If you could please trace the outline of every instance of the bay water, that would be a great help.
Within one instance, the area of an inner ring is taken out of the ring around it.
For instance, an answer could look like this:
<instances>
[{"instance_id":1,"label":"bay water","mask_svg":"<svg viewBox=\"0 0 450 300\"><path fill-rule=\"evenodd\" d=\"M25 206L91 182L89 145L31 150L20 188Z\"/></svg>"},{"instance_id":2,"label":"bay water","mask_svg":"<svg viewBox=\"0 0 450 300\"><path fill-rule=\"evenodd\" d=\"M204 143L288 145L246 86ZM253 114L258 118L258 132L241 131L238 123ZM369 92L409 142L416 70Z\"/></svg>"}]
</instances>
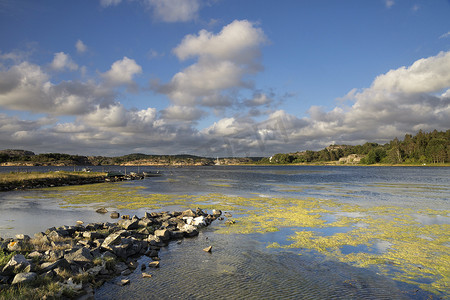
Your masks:
<instances>
[{"instance_id":1,"label":"bay water","mask_svg":"<svg viewBox=\"0 0 450 300\"><path fill-rule=\"evenodd\" d=\"M127 277L131 280L131 284L123 287L116 285L121 276L107 283L95 291L96 299L395 299L425 299L432 297L449 298L450 256L450 169L437 167L287 166L224 166L171 168L157 167L91 167L93 171L160 171L164 176L116 183L8 192L0 193L0 237L13 237L16 233L33 234L53 226L72 225L79 219L86 223L112 221L109 216L96 213L95 209L100 207L142 217L145 212L183 210L187 208L220 209L228 214L223 221L217 220L210 226L203 229L198 237L171 243L160 251L161 267L150 271L153 278L142 278L140 268ZM73 170L73 167L1 167L0 172L46 170ZM139 264L148 264L150 258L140 257ZM211 254L201 250L208 246L214 247ZM235 224L227 224L231 219Z\"/></svg>"}]
</instances>

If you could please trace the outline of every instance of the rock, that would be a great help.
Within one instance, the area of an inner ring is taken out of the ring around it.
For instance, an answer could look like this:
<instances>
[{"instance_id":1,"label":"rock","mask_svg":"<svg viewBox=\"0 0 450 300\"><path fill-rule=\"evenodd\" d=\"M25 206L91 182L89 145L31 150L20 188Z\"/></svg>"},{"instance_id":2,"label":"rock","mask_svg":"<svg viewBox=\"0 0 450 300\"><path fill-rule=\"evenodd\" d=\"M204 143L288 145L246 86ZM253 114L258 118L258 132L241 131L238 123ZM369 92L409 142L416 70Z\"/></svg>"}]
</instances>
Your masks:
<instances>
[{"instance_id":1,"label":"rock","mask_svg":"<svg viewBox=\"0 0 450 300\"><path fill-rule=\"evenodd\" d=\"M192 237L198 235L199 233L199 232L196 226L186 224L186 225L182 226L184 227L179 230L185 233L183 234L188 237Z\"/></svg>"},{"instance_id":2,"label":"rock","mask_svg":"<svg viewBox=\"0 0 450 300\"><path fill-rule=\"evenodd\" d=\"M121 237L126 233L125 230L120 230L120 231L110 234L103 242L101 246L101 247L105 249L112 250L111 246L120 244L121 242Z\"/></svg>"},{"instance_id":3,"label":"rock","mask_svg":"<svg viewBox=\"0 0 450 300\"><path fill-rule=\"evenodd\" d=\"M53 261L60 259L64 257L64 251L62 250L47 250L45 253L45 254L48 258L48 260Z\"/></svg>"},{"instance_id":4,"label":"rock","mask_svg":"<svg viewBox=\"0 0 450 300\"><path fill-rule=\"evenodd\" d=\"M153 224L153 220L148 218L144 218L140 220L138 224L141 226L145 227L149 226Z\"/></svg>"},{"instance_id":5,"label":"rock","mask_svg":"<svg viewBox=\"0 0 450 300\"><path fill-rule=\"evenodd\" d=\"M159 230L155 230L154 235L159 238L163 241L167 241L169 240L171 235L169 230L165 229L161 229Z\"/></svg>"},{"instance_id":6,"label":"rock","mask_svg":"<svg viewBox=\"0 0 450 300\"><path fill-rule=\"evenodd\" d=\"M97 232L93 231L85 231L87 232L83 232L83 237L91 240L103 238L103 235Z\"/></svg>"},{"instance_id":7,"label":"rock","mask_svg":"<svg viewBox=\"0 0 450 300\"><path fill-rule=\"evenodd\" d=\"M217 218L218 216L219 218L222 214L222 211L220 210L213 209L212 211L212 215Z\"/></svg>"},{"instance_id":8,"label":"rock","mask_svg":"<svg viewBox=\"0 0 450 300\"><path fill-rule=\"evenodd\" d=\"M15 235L15 237L16 239L25 241L25 242L30 240L31 239L30 236L22 234L19 234Z\"/></svg>"},{"instance_id":9,"label":"rock","mask_svg":"<svg viewBox=\"0 0 450 300\"><path fill-rule=\"evenodd\" d=\"M154 257L158 256L158 252L157 250L153 250L149 249L150 250L146 251L145 255L149 257Z\"/></svg>"},{"instance_id":10,"label":"rock","mask_svg":"<svg viewBox=\"0 0 450 300\"><path fill-rule=\"evenodd\" d=\"M127 220L125 219L130 219L130 216L128 215L122 215L122 219Z\"/></svg>"},{"instance_id":11,"label":"rock","mask_svg":"<svg viewBox=\"0 0 450 300\"><path fill-rule=\"evenodd\" d=\"M108 210L107 209L102 207L102 208L97 209L96 212L99 213L104 214L108 212Z\"/></svg>"},{"instance_id":12,"label":"rock","mask_svg":"<svg viewBox=\"0 0 450 300\"><path fill-rule=\"evenodd\" d=\"M25 284L29 283L33 281L37 278L37 274L33 272L30 272L26 273L20 273L15 276L12 282L12 285L19 284Z\"/></svg>"},{"instance_id":13,"label":"rock","mask_svg":"<svg viewBox=\"0 0 450 300\"><path fill-rule=\"evenodd\" d=\"M80 220L78 220L77 219L76 224L80 225L85 223L84 222Z\"/></svg>"},{"instance_id":14,"label":"rock","mask_svg":"<svg viewBox=\"0 0 450 300\"><path fill-rule=\"evenodd\" d=\"M116 219L120 217L120 214L118 212L114 211L112 213L111 211L110 217L114 219Z\"/></svg>"},{"instance_id":15,"label":"rock","mask_svg":"<svg viewBox=\"0 0 450 300\"><path fill-rule=\"evenodd\" d=\"M142 275L143 278L151 278L152 276L153 275L143 272Z\"/></svg>"},{"instance_id":16,"label":"rock","mask_svg":"<svg viewBox=\"0 0 450 300\"><path fill-rule=\"evenodd\" d=\"M210 253L211 253L212 250L212 246L208 246L208 247L203 249L203 251Z\"/></svg>"},{"instance_id":17,"label":"rock","mask_svg":"<svg viewBox=\"0 0 450 300\"><path fill-rule=\"evenodd\" d=\"M91 254L89 249L83 247L75 251L65 254L64 257L69 263L76 263L81 265L85 265L91 263L94 258Z\"/></svg>"},{"instance_id":18,"label":"rock","mask_svg":"<svg viewBox=\"0 0 450 300\"><path fill-rule=\"evenodd\" d=\"M23 250L24 250L25 242L21 240L16 240L18 241L12 241L7 244L7 249L11 252L15 252L13 251L19 252Z\"/></svg>"},{"instance_id":19,"label":"rock","mask_svg":"<svg viewBox=\"0 0 450 300\"><path fill-rule=\"evenodd\" d=\"M149 267L155 268L159 268L160 262L158 261L153 261L149 263Z\"/></svg>"},{"instance_id":20,"label":"rock","mask_svg":"<svg viewBox=\"0 0 450 300\"><path fill-rule=\"evenodd\" d=\"M43 255L43 254L37 251L34 251L28 254L28 258L34 258L38 259L42 257Z\"/></svg>"},{"instance_id":21,"label":"rock","mask_svg":"<svg viewBox=\"0 0 450 300\"><path fill-rule=\"evenodd\" d=\"M51 240L57 240L63 238L63 235L58 231L54 230L52 231L47 234L47 238Z\"/></svg>"},{"instance_id":22,"label":"rock","mask_svg":"<svg viewBox=\"0 0 450 300\"><path fill-rule=\"evenodd\" d=\"M128 279L122 279L119 283L119 285L123 286L129 284L130 282L130 280Z\"/></svg>"},{"instance_id":23,"label":"rock","mask_svg":"<svg viewBox=\"0 0 450 300\"><path fill-rule=\"evenodd\" d=\"M66 270L70 269L70 265L68 261L67 260L63 258L64 259L60 259L54 262L46 262L40 265L41 271L39 272L44 273L45 273L53 270L57 268L68 269Z\"/></svg>"},{"instance_id":24,"label":"rock","mask_svg":"<svg viewBox=\"0 0 450 300\"><path fill-rule=\"evenodd\" d=\"M146 269L146 265L144 264L142 264L141 267L141 271L145 270ZM0 282L1 282L1 281L0 280Z\"/></svg>"},{"instance_id":25,"label":"rock","mask_svg":"<svg viewBox=\"0 0 450 300\"><path fill-rule=\"evenodd\" d=\"M184 217L196 217L196 213L191 209L189 209L184 211L183 210L182 215Z\"/></svg>"},{"instance_id":26,"label":"rock","mask_svg":"<svg viewBox=\"0 0 450 300\"><path fill-rule=\"evenodd\" d=\"M201 216L194 218L192 222L192 225L197 226L207 226L206 220L204 216Z\"/></svg>"},{"instance_id":27,"label":"rock","mask_svg":"<svg viewBox=\"0 0 450 300\"><path fill-rule=\"evenodd\" d=\"M236 223L234 220L228 220L224 223L228 225L232 225Z\"/></svg>"},{"instance_id":28,"label":"rock","mask_svg":"<svg viewBox=\"0 0 450 300\"><path fill-rule=\"evenodd\" d=\"M4 267L2 271L2 273L7 274L19 273L28 266L30 265L30 262L21 254L15 254Z\"/></svg>"},{"instance_id":29,"label":"rock","mask_svg":"<svg viewBox=\"0 0 450 300\"><path fill-rule=\"evenodd\" d=\"M122 220L118 222L119 225L126 230L130 230L137 229L139 226L139 220L133 220L125 219L127 220Z\"/></svg>"}]
</instances>

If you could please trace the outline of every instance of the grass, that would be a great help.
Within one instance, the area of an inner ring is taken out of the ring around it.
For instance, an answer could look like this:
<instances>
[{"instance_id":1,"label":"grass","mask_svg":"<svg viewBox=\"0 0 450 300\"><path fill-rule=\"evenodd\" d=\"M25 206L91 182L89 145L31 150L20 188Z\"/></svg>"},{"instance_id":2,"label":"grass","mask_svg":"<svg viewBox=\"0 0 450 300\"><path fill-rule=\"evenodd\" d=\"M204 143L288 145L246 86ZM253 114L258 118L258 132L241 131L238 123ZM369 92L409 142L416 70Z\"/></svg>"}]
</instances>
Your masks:
<instances>
[{"instance_id":1,"label":"grass","mask_svg":"<svg viewBox=\"0 0 450 300\"><path fill-rule=\"evenodd\" d=\"M0 184L16 183L21 182L33 180L46 179L66 179L87 178L91 178L95 177L106 176L106 173L98 172L79 172L57 171L52 172L18 172L4 173L0 173Z\"/></svg>"}]
</instances>

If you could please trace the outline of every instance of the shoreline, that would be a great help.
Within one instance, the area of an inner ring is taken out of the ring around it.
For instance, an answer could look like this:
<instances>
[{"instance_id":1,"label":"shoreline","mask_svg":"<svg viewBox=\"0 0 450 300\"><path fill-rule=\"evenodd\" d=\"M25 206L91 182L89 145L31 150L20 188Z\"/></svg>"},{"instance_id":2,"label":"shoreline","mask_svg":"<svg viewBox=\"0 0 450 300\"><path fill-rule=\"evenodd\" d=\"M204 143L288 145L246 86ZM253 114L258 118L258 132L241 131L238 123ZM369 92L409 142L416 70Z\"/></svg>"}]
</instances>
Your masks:
<instances>
[{"instance_id":1,"label":"shoreline","mask_svg":"<svg viewBox=\"0 0 450 300\"><path fill-rule=\"evenodd\" d=\"M211 215L197 207L195 211L191 209L180 212L145 213L145 217L139 218L135 216L123 215L120 220L114 223L93 223L85 225L79 220L75 226L52 227L43 232L36 233L33 238L19 233L15 238L4 239L0 238L0 299L6 299L19 297L23 298L40 299L44 297L68 299L91 299L94 295L94 290L107 282L121 276L127 276L131 274L139 267L144 278L151 278L151 269L159 267L159 250L173 241L197 236L202 228L208 226L216 219L223 220L221 210L212 210ZM145 254L153 260L147 265L143 264L139 265L137 260ZM111 213L111 218L117 219L121 215L115 211ZM118 284L123 285L129 284L130 279L122 279ZM108 213L105 208L97 210L97 213ZM210 252L213 248L209 247L198 251Z\"/></svg>"}]
</instances>

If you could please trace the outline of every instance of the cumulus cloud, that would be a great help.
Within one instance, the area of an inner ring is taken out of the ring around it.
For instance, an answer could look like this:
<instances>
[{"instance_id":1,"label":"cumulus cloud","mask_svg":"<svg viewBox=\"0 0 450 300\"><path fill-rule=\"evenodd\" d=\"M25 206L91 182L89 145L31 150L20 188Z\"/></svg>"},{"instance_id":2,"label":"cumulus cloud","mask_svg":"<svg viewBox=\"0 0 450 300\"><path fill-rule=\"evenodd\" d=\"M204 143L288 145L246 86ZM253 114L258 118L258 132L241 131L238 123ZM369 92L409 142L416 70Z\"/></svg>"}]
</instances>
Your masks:
<instances>
[{"instance_id":1,"label":"cumulus cloud","mask_svg":"<svg viewBox=\"0 0 450 300\"><path fill-rule=\"evenodd\" d=\"M115 86L126 85L134 85L133 77L137 74L142 74L142 67L135 62L135 60L124 57L124 58L113 63L110 69L106 72L102 74L102 76L108 84Z\"/></svg>"},{"instance_id":2,"label":"cumulus cloud","mask_svg":"<svg viewBox=\"0 0 450 300\"><path fill-rule=\"evenodd\" d=\"M385 0L385 4L387 8L390 8L396 3L392 0Z\"/></svg>"},{"instance_id":3,"label":"cumulus cloud","mask_svg":"<svg viewBox=\"0 0 450 300\"><path fill-rule=\"evenodd\" d=\"M146 0L144 1L153 11L153 15L159 20L166 22L184 22L193 20L198 17L198 13L200 6L198 0Z\"/></svg>"},{"instance_id":4,"label":"cumulus cloud","mask_svg":"<svg viewBox=\"0 0 450 300\"><path fill-rule=\"evenodd\" d=\"M78 65L71 59L69 55L64 53L65 52L54 53L54 58L50 66L53 70L60 71L67 69L73 71L77 70L78 69Z\"/></svg>"},{"instance_id":5,"label":"cumulus cloud","mask_svg":"<svg viewBox=\"0 0 450 300\"><path fill-rule=\"evenodd\" d=\"M245 81L245 76L252 74L263 69L259 62L260 54L260 48L267 40L262 30L247 20L236 20L226 26L217 34L202 30L196 35L187 35L183 40L172 52L181 60L192 58L197 58L196 62L173 76L172 80L167 84L159 87L159 91L167 95L177 105L190 105L199 104L207 106L221 105L218 99L228 101L229 99L221 93L237 88L250 87L251 83Z\"/></svg>"},{"instance_id":6,"label":"cumulus cloud","mask_svg":"<svg viewBox=\"0 0 450 300\"><path fill-rule=\"evenodd\" d=\"M180 121L194 121L200 119L205 113L201 110L194 107L188 106L184 106L172 105L161 111L163 118L163 119L167 120Z\"/></svg>"},{"instance_id":7,"label":"cumulus cloud","mask_svg":"<svg viewBox=\"0 0 450 300\"><path fill-rule=\"evenodd\" d=\"M93 82L63 81L57 84L53 84L50 80L50 76L39 66L28 62L23 62L0 72L0 106L14 110L29 111L35 113L47 113L55 115L77 115L86 113L95 105L99 104L104 105L108 105L114 102L115 95L113 91L97 85Z\"/></svg>"},{"instance_id":8,"label":"cumulus cloud","mask_svg":"<svg viewBox=\"0 0 450 300\"><path fill-rule=\"evenodd\" d=\"M85 53L87 51L87 47L81 40L77 40L76 44L75 45L77 52L81 54L81 53Z\"/></svg>"}]
</instances>

